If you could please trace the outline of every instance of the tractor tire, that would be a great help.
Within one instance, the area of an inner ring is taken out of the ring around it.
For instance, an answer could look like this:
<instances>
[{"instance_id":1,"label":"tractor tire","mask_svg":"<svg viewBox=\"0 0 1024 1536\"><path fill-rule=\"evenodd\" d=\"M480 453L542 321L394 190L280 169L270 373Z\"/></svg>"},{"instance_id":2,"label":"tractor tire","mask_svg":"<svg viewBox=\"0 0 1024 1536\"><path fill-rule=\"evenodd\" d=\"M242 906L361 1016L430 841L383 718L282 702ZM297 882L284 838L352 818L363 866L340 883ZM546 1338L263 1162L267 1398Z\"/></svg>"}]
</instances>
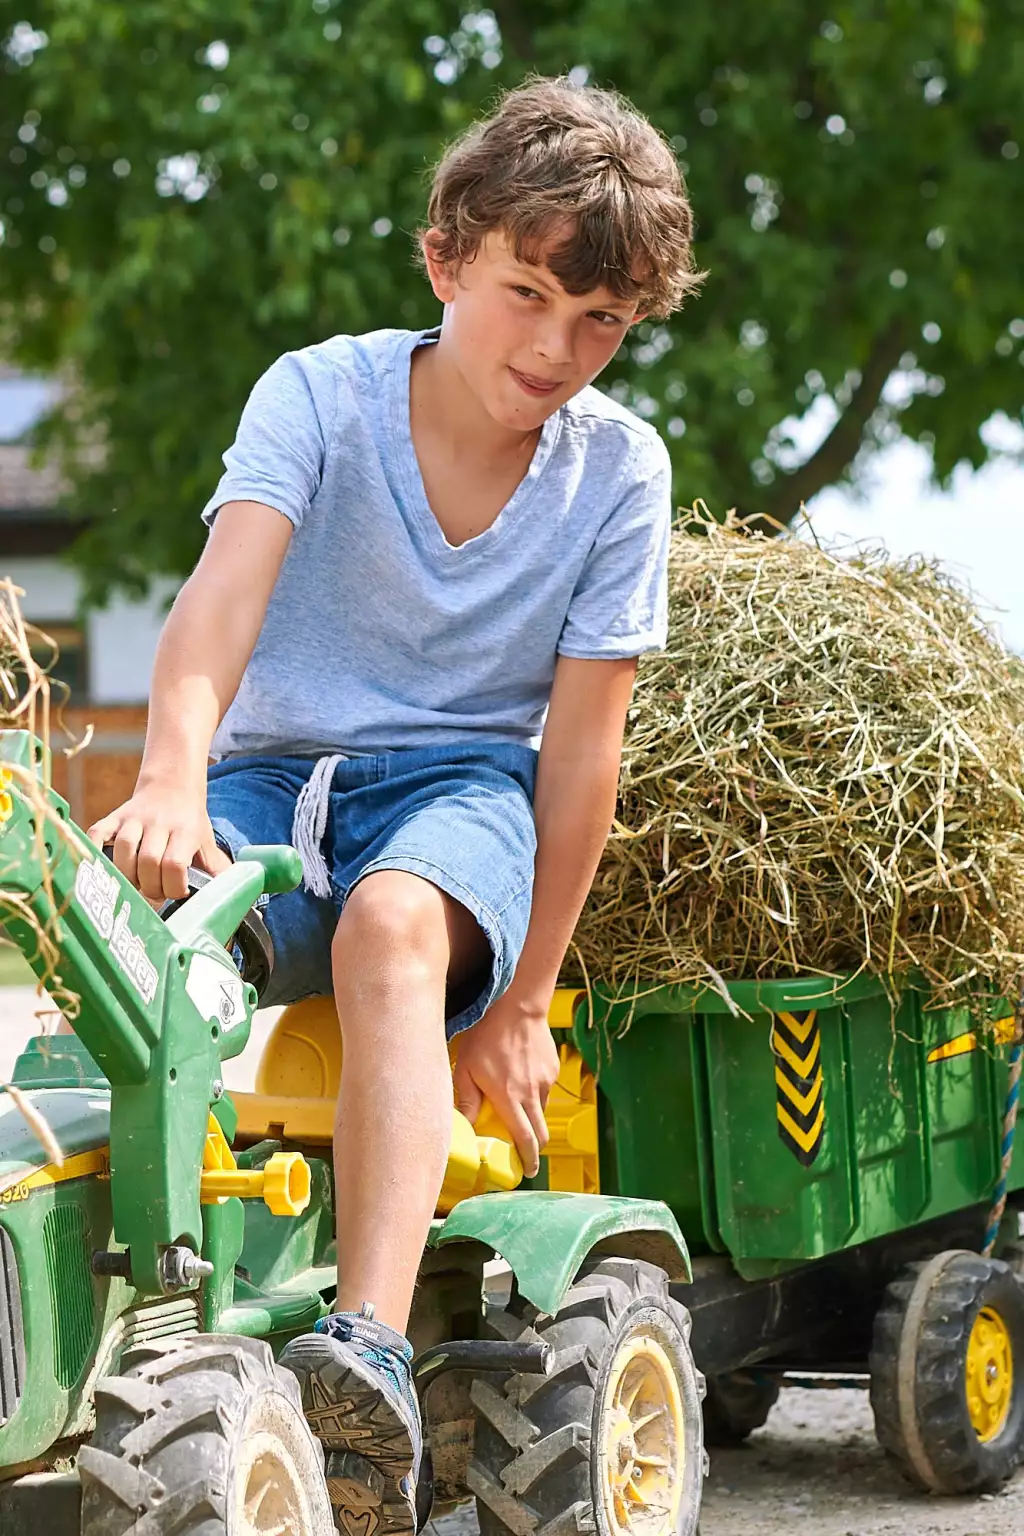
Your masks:
<instances>
[{"instance_id":1,"label":"tractor tire","mask_svg":"<svg viewBox=\"0 0 1024 1536\"><path fill-rule=\"evenodd\" d=\"M82 1487L81 1536L266 1536L284 1530L297 1536L335 1536L325 1479L323 1455L303 1416L296 1378L276 1367L269 1346L263 1341L233 1336L201 1335L186 1341L168 1340L127 1352L124 1374L101 1381L95 1390L97 1425L90 1444L79 1452L78 1464Z\"/></svg>"},{"instance_id":2,"label":"tractor tire","mask_svg":"<svg viewBox=\"0 0 1024 1536\"><path fill-rule=\"evenodd\" d=\"M703 1412L705 1444L713 1448L733 1448L739 1446L756 1430L764 1425L779 1396L779 1382L759 1380L742 1371L709 1378Z\"/></svg>"},{"instance_id":3,"label":"tractor tire","mask_svg":"<svg viewBox=\"0 0 1024 1536\"><path fill-rule=\"evenodd\" d=\"M605 1257L585 1263L556 1315L549 1316L515 1295L508 1309L488 1316L488 1322L503 1339L551 1344L556 1354L548 1376L511 1374L501 1384L479 1377L470 1389L476 1413L475 1444L466 1482L476 1497L481 1536L522 1536L545 1529L553 1534L595 1531L601 1536L627 1536L633 1529L662 1536L691 1536L697 1529L706 1464L700 1411L705 1386L689 1348L690 1318L685 1309L671 1298L665 1273L647 1262Z\"/></svg>"},{"instance_id":4,"label":"tractor tire","mask_svg":"<svg viewBox=\"0 0 1024 1536\"><path fill-rule=\"evenodd\" d=\"M956 1249L907 1267L888 1288L875 1321L870 1361L870 1394L878 1441L911 1481L935 1493L951 1495L993 1493L1013 1472L1024 1456L1024 1287L1006 1263Z\"/></svg>"},{"instance_id":5,"label":"tractor tire","mask_svg":"<svg viewBox=\"0 0 1024 1536\"><path fill-rule=\"evenodd\" d=\"M999 1255L1009 1266L1020 1281L1024 1284L1024 1241L1018 1240L1006 1245Z\"/></svg>"}]
</instances>

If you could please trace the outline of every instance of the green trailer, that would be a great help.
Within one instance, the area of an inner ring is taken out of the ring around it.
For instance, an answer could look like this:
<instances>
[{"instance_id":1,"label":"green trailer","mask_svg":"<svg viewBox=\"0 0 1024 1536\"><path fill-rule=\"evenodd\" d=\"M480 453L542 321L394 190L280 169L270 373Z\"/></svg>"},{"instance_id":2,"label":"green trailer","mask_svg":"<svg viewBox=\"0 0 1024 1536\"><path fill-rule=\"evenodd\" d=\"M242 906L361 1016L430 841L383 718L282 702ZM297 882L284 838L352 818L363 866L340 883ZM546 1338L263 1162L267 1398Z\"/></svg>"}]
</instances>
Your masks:
<instances>
[{"instance_id":1,"label":"green trailer","mask_svg":"<svg viewBox=\"0 0 1024 1536\"><path fill-rule=\"evenodd\" d=\"M863 978L690 989L649 987L639 999L563 993L552 1016L563 1068L548 1108L552 1137L540 1180L528 1188L497 1125L454 1123L449 1173L422 1267L411 1331L430 1454L419 1514L474 1496L484 1536L684 1536L697 1530L707 1441L735 1441L762 1423L781 1385L821 1372L869 1382L881 1442L917 1482L938 1492L988 1491L1010 1474L1024 1450L1024 1303L1017 1215L1024 1204L1024 1153L1009 1160L1006 1207L991 1254L981 1254L1002 1166L1005 1112L1019 1055L1010 1010L931 1009L924 989L907 987L894 1011L881 986ZM282 1018L251 1096L224 1092L222 1063L242 1051L271 956L253 902L299 879L292 849L254 849L161 920L68 820L37 742L14 731L0 737L0 891L23 906L6 929L42 974L32 915L57 937L61 976L83 1000L75 1035L32 1041L0 1101L0 1530L7 1536L243 1536L357 1534L338 1491L341 1472L309 1436L278 1350L328 1310L336 1283L330 1129L338 1062L336 1019ZM375 1536L370 1509L357 1536ZM30 789L44 785L45 815Z\"/></svg>"},{"instance_id":2,"label":"green trailer","mask_svg":"<svg viewBox=\"0 0 1024 1536\"><path fill-rule=\"evenodd\" d=\"M734 1443L764 1422L782 1384L814 1373L856 1379L870 1388L878 1438L913 1480L935 1492L981 1492L999 1485L1024 1456L1024 1246L1019 1242L1024 1205L1024 1150L1011 1135L1022 1053L1015 1010L999 999L979 1018L965 1006L934 1007L927 988L907 983L894 1000L876 978L731 983L726 990L654 986L630 1001L601 993L576 1007L572 1034L600 1086L601 1188L664 1201L676 1217L692 1255L693 1279L686 1289L695 1355L710 1384L704 1413L708 1443ZM997 1228L989 1220L1002 1181L1008 1198Z\"/></svg>"}]
</instances>

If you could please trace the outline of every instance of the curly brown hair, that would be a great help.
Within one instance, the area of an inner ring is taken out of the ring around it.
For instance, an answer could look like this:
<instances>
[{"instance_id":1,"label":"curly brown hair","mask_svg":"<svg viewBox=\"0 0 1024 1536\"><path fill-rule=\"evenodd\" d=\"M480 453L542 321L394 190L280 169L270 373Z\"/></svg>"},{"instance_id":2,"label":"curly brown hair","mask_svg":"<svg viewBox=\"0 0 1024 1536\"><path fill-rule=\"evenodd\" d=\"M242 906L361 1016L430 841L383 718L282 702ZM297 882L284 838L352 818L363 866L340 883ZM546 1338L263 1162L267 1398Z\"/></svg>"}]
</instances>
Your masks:
<instances>
[{"instance_id":1,"label":"curly brown hair","mask_svg":"<svg viewBox=\"0 0 1024 1536\"><path fill-rule=\"evenodd\" d=\"M433 254L456 269L474 257L486 233L501 229L518 260L546 265L568 293L581 296L602 286L654 317L667 317L704 278L694 267L692 253L693 219L679 167L666 139L624 98L614 91L574 84L569 78L533 77L504 95L492 115L474 124L447 148L435 170L422 239L430 228ZM549 250L544 248L568 225L568 234Z\"/></svg>"}]
</instances>

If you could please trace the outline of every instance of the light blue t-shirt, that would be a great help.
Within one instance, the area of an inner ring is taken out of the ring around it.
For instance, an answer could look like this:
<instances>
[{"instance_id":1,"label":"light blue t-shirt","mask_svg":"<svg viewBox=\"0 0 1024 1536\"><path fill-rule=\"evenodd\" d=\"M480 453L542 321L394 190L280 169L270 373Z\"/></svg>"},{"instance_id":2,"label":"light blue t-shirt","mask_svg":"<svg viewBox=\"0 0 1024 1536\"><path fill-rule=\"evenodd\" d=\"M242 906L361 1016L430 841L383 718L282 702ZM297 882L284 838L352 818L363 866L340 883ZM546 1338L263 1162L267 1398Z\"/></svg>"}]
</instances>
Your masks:
<instances>
[{"instance_id":1,"label":"light blue t-shirt","mask_svg":"<svg viewBox=\"0 0 1024 1536\"><path fill-rule=\"evenodd\" d=\"M538 743L559 657L629 658L665 645L667 622L666 577L671 505L669 455L656 430L591 386L581 391L546 420L529 470L491 527L458 546L449 545L427 501L410 431L410 359L415 346L434 342L438 333L386 330L355 337L342 335L283 356L257 382L242 414L234 445L223 455L226 469L202 516L210 524L224 502L249 499L279 510L295 528L256 646L236 696L214 738L213 755L366 753L464 740Z\"/></svg>"}]
</instances>

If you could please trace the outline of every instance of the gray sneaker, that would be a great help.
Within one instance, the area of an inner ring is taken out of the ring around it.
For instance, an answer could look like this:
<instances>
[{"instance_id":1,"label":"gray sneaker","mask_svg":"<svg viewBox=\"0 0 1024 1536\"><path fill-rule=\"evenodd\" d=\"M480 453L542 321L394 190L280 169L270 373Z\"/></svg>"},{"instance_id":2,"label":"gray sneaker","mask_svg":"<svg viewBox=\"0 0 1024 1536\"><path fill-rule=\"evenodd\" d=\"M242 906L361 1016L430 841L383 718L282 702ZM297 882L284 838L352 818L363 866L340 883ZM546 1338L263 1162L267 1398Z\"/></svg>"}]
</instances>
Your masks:
<instances>
[{"instance_id":1,"label":"gray sneaker","mask_svg":"<svg viewBox=\"0 0 1024 1536\"><path fill-rule=\"evenodd\" d=\"M414 1536L416 1529L416 1486L422 1454L422 1429L418 1399L411 1378L412 1347L403 1335L374 1319L372 1304L364 1303L361 1313L332 1313L315 1324L316 1332L294 1338L281 1353L279 1363L297 1375L306 1419L326 1451L326 1482L339 1529L346 1536Z\"/></svg>"}]
</instances>

